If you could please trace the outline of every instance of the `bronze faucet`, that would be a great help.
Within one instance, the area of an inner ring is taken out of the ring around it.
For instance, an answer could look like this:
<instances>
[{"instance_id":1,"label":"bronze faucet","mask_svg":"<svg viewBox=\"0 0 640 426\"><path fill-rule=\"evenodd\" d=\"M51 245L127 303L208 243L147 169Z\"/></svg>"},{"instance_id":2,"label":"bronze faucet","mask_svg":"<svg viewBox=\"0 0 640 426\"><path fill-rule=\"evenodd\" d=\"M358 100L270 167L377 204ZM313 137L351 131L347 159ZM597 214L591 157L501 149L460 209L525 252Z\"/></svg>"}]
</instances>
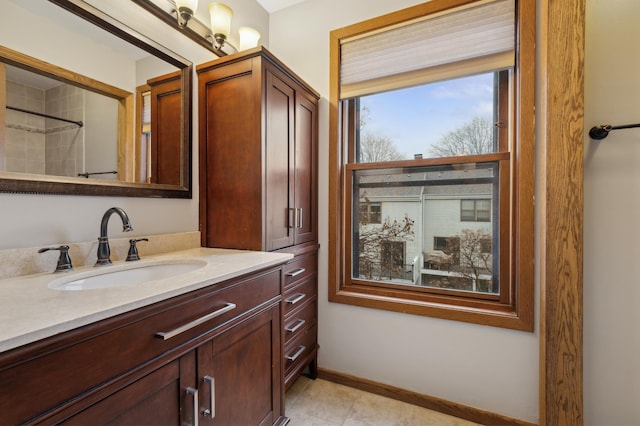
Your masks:
<instances>
[{"instance_id":1,"label":"bronze faucet","mask_svg":"<svg viewBox=\"0 0 640 426\"><path fill-rule=\"evenodd\" d=\"M123 232L129 232L133 229L127 215L123 209L118 207L113 207L108 209L103 216L100 227L100 236L98 239L99 242L97 252L97 261L95 266L108 265L112 263L110 259L110 248L107 233L109 219L113 213L117 213L121 218L123 225Z\"/></svg>"}]
</instances>

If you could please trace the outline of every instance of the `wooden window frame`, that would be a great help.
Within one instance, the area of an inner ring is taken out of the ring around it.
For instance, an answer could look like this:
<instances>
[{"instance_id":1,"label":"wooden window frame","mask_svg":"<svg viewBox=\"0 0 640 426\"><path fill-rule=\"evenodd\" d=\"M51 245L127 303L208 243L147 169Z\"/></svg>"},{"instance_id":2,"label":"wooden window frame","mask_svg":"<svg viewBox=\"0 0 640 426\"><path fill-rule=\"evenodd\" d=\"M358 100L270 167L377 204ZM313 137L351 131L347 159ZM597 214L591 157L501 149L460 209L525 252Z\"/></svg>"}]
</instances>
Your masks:
<instances>
[{"instance_id":1,"label":"wooden window frame","mask_svg":"<svg viewBox=\"0 0 640 426\"><path fill-rule=\"evenodd\" d=\"M516 0L516 65L513 80L513 118L509 125L513 136L509 148L496 153L465 157L465 162L495 161L500 163L500 200L507 194L506 203L499 203L501 223L499 232L500 262L499 268L500 286L509 290L500 295L479 295L471 298L461 292L415 289L407 286L352 280L349 266L351 253L351 177L354 169L372 167L371 165L350 163L349 138L354 136L354 108L340 98L339 68L341 40L402 23L415 18L445 11L449 9L473 3L478 0L435 0L332 31L330 39L330 75L329 228L329 301L333 302L526 331L533 331L534 317L534 122L535 75L535 0ZM451 158L430 159L390 162L389 167L448 164L452 162Z\"/></svg>"}]
</instances>

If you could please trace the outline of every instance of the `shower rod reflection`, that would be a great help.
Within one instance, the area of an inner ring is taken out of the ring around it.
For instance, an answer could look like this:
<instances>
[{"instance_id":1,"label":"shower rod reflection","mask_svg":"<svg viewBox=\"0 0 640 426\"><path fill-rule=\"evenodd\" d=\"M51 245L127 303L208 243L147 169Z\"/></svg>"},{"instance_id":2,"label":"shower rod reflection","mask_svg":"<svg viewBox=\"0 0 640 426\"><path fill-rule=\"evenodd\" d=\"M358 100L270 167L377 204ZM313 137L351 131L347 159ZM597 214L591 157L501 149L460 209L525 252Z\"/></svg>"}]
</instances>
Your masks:
<instances>
[{"instance_id":1,"label":"shower rod reflection","mask_svg":"<svg viewBox=\"0 0 640 426\"><path fill-rule=\"evenodd\" d=\"M115 171L108 171L104 172L92 172L78 173L77 176L81 176L87 178L88 178L93 175L112 174L116 174L119 172Z\"/></svg>"},{"instance_id":2,"label":"shower rod reflection","mask_svg":"<svg viewBox=\"0 0 640 426\"><path fill-rule=\"evenodd\" d=\"M599 140L606 138L611 130L634 128L640 127L640 123L635 124L621 125L617 126L605 125L595 126L590 129L589 135L592 139Z\"/></svg>"},{"instance_id":3,"label":"shower rod reflection","mask_svg":"<svg viewBox=\"0 0 640 426\"><path fill-rule=\"evenodd\" d=\"M6 109L12 110L25 113L42 117L70 123L74 124L80 128L84 126L84 123L81 121L76 121L59 117L54 116L47 114L41 113L7 105Z\"/></svg>"}]
</instances>

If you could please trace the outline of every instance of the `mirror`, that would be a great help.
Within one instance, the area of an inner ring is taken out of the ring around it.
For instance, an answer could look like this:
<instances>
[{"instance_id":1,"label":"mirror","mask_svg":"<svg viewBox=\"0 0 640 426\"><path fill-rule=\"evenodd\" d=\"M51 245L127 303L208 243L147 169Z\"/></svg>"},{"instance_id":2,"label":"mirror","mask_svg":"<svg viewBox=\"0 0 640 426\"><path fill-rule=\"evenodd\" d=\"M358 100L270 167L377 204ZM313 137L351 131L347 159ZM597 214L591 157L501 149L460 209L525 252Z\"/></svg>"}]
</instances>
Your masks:
<instances>
[{"instance_id":1,"label":"mirror","mask_svg":"<svg viewBox=\"0 0 640 426\"><path fill-rule=\"evenodd\" d=\"M82 0L4 0L0 33L6 32L0 51L0 192L101 195L191 198L191 107L192 63L120 23Z\"/></svg>"}]
</instances>

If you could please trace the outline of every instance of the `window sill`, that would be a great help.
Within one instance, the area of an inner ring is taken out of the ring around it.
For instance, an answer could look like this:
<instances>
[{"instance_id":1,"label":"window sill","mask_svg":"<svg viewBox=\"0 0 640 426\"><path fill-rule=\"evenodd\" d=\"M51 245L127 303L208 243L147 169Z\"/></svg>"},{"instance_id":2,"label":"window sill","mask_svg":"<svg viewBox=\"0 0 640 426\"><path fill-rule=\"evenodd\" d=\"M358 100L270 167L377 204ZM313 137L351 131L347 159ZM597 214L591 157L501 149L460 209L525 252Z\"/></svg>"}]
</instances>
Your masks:
<instances>
[{"instance_id":1,"label":"window sill","mask_svg":"<svg viewBox=\"0 0 640 426\"><path fill-rule=\"evenodd\" d=\"M346 304L363 307L464 322L531 332L533 331L533 315L519 315L513 304L507 304L494 301L431 294L427 295L412 291L389 291L378 288L352 285L353 286L344 286L338 291L330 291L329 298L330 302ZM533 313L533 309L524 309L524 312Z\"/></svg>"}]
</instances>

